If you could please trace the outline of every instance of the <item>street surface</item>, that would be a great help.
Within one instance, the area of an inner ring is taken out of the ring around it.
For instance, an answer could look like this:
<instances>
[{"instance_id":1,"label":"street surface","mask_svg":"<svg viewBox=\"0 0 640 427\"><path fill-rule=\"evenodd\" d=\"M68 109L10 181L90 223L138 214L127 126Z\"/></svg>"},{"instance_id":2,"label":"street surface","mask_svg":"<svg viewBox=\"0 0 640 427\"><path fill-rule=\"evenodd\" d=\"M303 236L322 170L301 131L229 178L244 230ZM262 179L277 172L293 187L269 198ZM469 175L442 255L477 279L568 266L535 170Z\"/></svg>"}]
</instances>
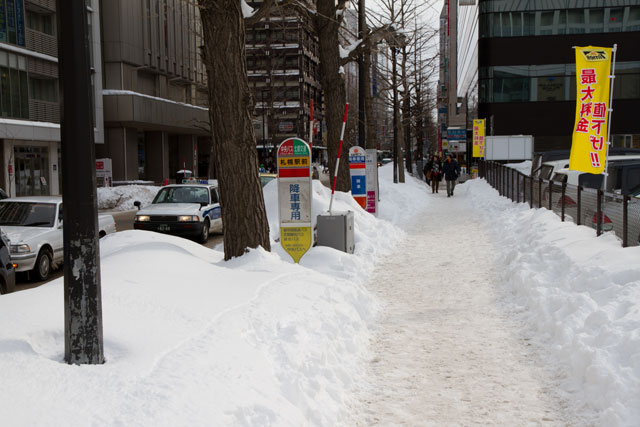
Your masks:
<instances>
[{"instance_id":1,"label":"street surface","mask_svg":"<svg viewBox=\"0 0 640 427\"><path fill-rule=\"evenodd\" d=\"M382 302L383 308L371 343L372 355L368 369L368 383L360 387L358 415L354 415L354 424L361 426L405 425L410 426L496 425L511 426L521 425L580 426L584 424L567 409L567 402L554 392L556 379L536 359L526 338L519 337L517 326L500 308L499 261L495 260L490 235L479 218L475 217L463 194L456 194L449 200L444 191L434 195L425 187L432 199L432 205L421 215L394 255L377 267L369 285Z\"/></svg>"},{"instance_id":2,"label":"street surface","mask_svg":"<svg viewBox=\"0 0 640 427\"><path fill-rule=\"evenodd\" d=\"M23 273L16 276L16 291L20 291L37 287L43 284L63 276L63 268L61 264L57 269L52 272L49 279L45 281L34 282L28 279L27 274ZM116 230L118 231L133 230L133 223L137 210L131 210L133 211L113 212L107 212L114 217L116 225ZM208 241L204 246L212 249L223 243L223 236L219 234L211 234Z\"/></svg>"}]
</instances>

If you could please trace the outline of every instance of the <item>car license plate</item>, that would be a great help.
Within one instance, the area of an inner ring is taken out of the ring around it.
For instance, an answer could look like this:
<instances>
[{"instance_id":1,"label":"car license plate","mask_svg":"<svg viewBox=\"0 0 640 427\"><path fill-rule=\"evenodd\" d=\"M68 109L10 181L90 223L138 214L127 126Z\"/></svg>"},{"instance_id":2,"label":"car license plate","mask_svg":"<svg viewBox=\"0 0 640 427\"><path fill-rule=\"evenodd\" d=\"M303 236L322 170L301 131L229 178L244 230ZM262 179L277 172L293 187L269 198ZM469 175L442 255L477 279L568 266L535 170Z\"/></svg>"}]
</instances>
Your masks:
<instances>
[{"instance_id":1,"label":"car license plate","mask_svg":"<svg viewBox=\"0 0 640 427\"><path fill-rule=\"evenodd\" d=\"M158 226L158 230L161 231L170 231L170 228L168 224L159 224Z\"/></svg>"}]
</instances>

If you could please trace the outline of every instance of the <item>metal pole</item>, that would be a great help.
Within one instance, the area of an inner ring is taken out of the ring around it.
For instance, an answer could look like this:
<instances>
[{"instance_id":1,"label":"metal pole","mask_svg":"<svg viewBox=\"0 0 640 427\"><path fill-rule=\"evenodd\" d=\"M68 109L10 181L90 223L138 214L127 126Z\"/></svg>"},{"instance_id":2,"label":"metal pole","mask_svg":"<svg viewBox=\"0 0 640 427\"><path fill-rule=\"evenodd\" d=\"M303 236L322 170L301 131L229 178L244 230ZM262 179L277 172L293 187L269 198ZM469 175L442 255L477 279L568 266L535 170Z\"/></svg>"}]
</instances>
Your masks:
<instances>
[{"instance_id":1,"label":"metal pole","mask_svg":"<svg viewBox=\"0 0 640 427\"><path fill-rule=\"evenodd\" d=\"M346 102L344 115L343 119L343 123L341 131L341 135L339 143L339 148L335 167L334 176L330 201L329 209L329 213L331 216L332 205L339 168L340 161L342 148L343 144L343 139L347 120L347 116L349 104Z\"/></svg>"},{"instance_id":2,"label":"metal pole","mask_svg":"<svg viewBox=\"0 0 640 427\"><path fill-rule=\"evenodd\" d=\"M538 207L541 208L543 207L542 200L542 189L543 179L541 178L539 178L539 184L538 188L539 202Z\"/></svg>"},{"instance_id":3,"label":"metal pole","mask_svg":"<svg viewBox=\"0 0 640 427\"><path fill-rule=\"evenodd\" d=\"M366 149L367 147L366 143L365 120L365 95L366 91L365 76L365 62L364 53L360 53L358 57L358 78L359 82L358 97L359 117L358 124L358 137L359 135L358 145ZM365 8L365 0L359 0L358 13L358 25L359 37L362 42L364 42L366 21Z\"/></svg>"},{"instance_id":4,"label":"metal pole","mask_svg":"<svg viewBox=\"0 0 640 427\"><path fill-rule=\"evenodd\" d=\"M552 211L553 211L552 204L552 197L553 185L553 181L551 180L549 180L549 210Z\"/></svg>"},{"instance_id":5,"label":"metal pole","mask_svg":"<svg viewBox=\"0 0 640 427\"><path fill-rule=\"evenodd\" d=\"M393 144L393 182L398 184L398 116L398 110L397 106L398 100L398 92L396 78L397 69L396 68L396 48L392 46L392 70L393 92L393 125L394 129Z\"/></svg>"},{"instance_id":6,"label":"metal pole","mask_svg":"<svg viewBox=\"0 0 640 427\"><path fill-rule=\"evenodd\" d=\"M624 195L623 198L623 247L627 247L628 245L628 209L630 197L629 195Z\"/></svg>"},{"instance_id":7,"label":"metal pole","mask_svg":"<svg viewBox=\"0 0 640 427\"><path fill-rule=\"evenodd\" d=\"M577 188L577 216L576 223L577 225L581 225L581 199L582 187L580 184Z\"/></svg>"},{"instance_id":8,"label":"metal pole","mask_svg":"<svg viewBox=\"0 0 640 427\"><path fill-rule=\"evenodd\" d=\"M530 198L529 202L530 206L530 208L533 208L533 188L534 188L533 184L534 180L533 177L529 177L530 191L530 195L529 193Z\"/></svg>"},{"instance_id":9,"label":"metal pole","mask_svg":"<svg viewBox=\"0 0 640 427\"><path fill-rule=\"evenodd\" d=\"M61 97L61 138L63 213L64 281L65 361L70 364L104 364L100 271L94 143L92 89L90 75L89 41L87 31L87 9L84 1L57 0L59 81Z\"/></svg>"},{"instance_id":10,"label":"metal pole","mask_svg":"<svg viewBox=\"0 0 640 427\"><path fill-rule=\"evenodd\" d=\"M600 188L597 191L597 236L600 236L602 234L602 230L603 220L600 218L604 216L604 214L603 216L602 204L602 198L603 192Z\"/></svg>"},{"instance_id":11,"label":"metal pole","mask_svg":"<svg viewBox=\"0 0 640 427\"><path fill-rule=\"evenodd\" d=\"M566 182L562 182L561 197L561 221L564 222L565 220L565 201L566 189L567 185Z\"/></svg>"},{"instance_id":12,"label":"metal pole","mask_svg":"<svg viewBox=\"0 0 640 427\"><path fill-rule=\"evenodd\" d=\"M612 106L613 98L613 94L615 78L615 65L617 49L617 44L614 44L612 49L613 55L611 69L611 74L609 77L611 81L610 88L610 96L609 105L607 109L608 113L607 132L606 152L605 161L605 165L603 185L603 191L607 191L608 163L609 157L608 155L609 147L611 144L610 140L611 130L611 118L613 110ZM604 221L604 214L600 220L598 221ZM604 226L604 223L601 224Z\"/></svg>"}]
</instances>

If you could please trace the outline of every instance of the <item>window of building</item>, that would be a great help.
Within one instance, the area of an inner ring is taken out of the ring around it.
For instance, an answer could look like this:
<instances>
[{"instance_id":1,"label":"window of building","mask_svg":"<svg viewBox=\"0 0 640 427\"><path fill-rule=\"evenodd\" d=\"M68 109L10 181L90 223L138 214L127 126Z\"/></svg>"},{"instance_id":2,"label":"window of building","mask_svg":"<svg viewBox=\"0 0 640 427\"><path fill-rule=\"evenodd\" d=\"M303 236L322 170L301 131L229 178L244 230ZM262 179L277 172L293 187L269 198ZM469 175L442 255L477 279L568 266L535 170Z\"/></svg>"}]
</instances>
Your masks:
<instances>
[{"instance_id":1,"label":"window of building","mask_svg":"<svg viewBox=\"0 0 640 427\"><path fill-rule=\"evenodd\" d=\"M479 98L481 103L521 102L568 101L575 101L576 97L575 64L552 64L551 65L482 67L479 70ZM617 62L616 67L616 76L613 94L615 99L640 99L640 62L635 62Z\"/></svg>"},{"instance_id":2,"label":"window of building","mask_svg":"<svg viewBox=\"0 0 640 427\"><path fill-rule=\"evenodd\" d=\"M0 42L6 42L23 46L25 45L25 26L24 5L23 0L5 0L0 2Z\"/></svg>"},{"instance_id":3,"label":"window of building","mask_svg":"<svg viewBox=\"0 0 640 427\"><path fill-rule=\"evenodd\" d=\"M54 36L54 24L53 26L54 19L52 14L42 14L27 10L26 13L26 24L27 28L43 33Z\"/></svg>"},{"instance_id":4,"label":"window of building","mask_svg":"<svg viewBox=\"0 0 640 427\"><path fill-rule=\"evenodd\" d=\"M628 12L629 13L625 13L624 24L624 31L640 31L640 6L630 6Z\"/></svg>"},{"instance_id":5,"label":"window of building","mask_svg":"<svg viewBox=\"0 0 640 427\"><path fill-rule=\"evenodd\" d=\"M9 53L0 51L0 95L1 117L29 119L28 89L26 67L26 60L24 57Z\"/></svg>"},{"instance_id":6,"label":"window of building","mask_svg":"<svg viewBox=\"0 0 640 427\"><path fill-rule=\"evenodd\" d=\"M640 31L640 6L627 6L623 7L571 8L548 10L506 11L493 9L492 13L486 13L487 7L481 8L485 12L479 15L480 37L515 37L537 35L571 34L634 31ZM535 2L534 6L542 8L543 6ZM529 1L529 9L534 8ZM485 2L485 4L494 2Z\"/></svg>"},{"instance_id":7,"label":"window of building","mask_svg":"<svg viewBox=\"0 0 640 427\"><path fill-rule=\"evenodd\" d=\"M31 99L50 102L58 102L58 97L57 93L58 87L57 80L53 79L41 79L33 77L29 77L29 87L30 95Z\"/></svg>"}]
</instances>

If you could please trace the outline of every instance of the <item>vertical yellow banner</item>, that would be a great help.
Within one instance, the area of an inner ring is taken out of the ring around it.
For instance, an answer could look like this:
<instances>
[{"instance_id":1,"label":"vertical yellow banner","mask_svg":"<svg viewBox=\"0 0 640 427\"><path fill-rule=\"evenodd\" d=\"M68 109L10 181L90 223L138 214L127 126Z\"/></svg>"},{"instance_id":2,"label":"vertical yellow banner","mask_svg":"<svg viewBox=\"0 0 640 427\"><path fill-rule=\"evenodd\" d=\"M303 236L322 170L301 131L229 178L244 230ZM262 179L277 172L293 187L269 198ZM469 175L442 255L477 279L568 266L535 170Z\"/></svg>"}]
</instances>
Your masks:
<instances>
[{"instance_id":1,"label":"vertical yellow banner","mask_svg":"<svg viewBox=\"0 0 640 427\"><path fill-rule=\"evenodd\" d=\"M588 47L575 47L576 57L576 83L577 88L576 111L569 166L570 169L595 174L600 174L604 173L607 151L607 142L608 130L611 61L612 48L608 48L588 46Z\"/></svg>"},{"instance_id":2,"label":"vertical yellow banner","mask_svg":"<svg viewBox=\"0 0 640 427\"><path fill-rule=\"evenodd\" d=\"M473 146L472 155L473 157L484 158L485 140L485 119L475 119L473 122Z\"/></svg>"}]
</instances>

